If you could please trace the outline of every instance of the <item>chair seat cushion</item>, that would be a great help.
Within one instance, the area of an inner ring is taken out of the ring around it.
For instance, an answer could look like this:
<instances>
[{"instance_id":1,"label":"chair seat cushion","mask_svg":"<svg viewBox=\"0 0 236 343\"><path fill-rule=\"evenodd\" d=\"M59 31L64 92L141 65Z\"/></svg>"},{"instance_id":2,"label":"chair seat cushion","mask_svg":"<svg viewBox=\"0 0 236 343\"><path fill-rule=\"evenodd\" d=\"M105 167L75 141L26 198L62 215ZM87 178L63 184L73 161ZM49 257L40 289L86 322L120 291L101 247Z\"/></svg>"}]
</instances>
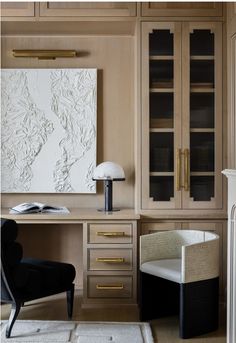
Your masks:
<instances>
[{"instance_id":1,"label":"chair seat cushion","mask_svg":"<svg viewBox=\"0 0 236 343\"><path fill-rule=\"evenodd\" d=\"M169 280L177 283L181 283L181 259L163 259L161 260L149 261L142 264L140 268L141 271L146 273L149 274Z\"/></svg>"},{"instance_id":2,"label":"chair seat cushion","mask_svg":"<svg viewBox=\"0 0 236 343\"><path fill-rule=\"evenodd\" d=\"M28 269L29 273L27 285L28 296L34 298L46 296L68 290L72 283L75 277L76 272L74 266L71 264L66 263L43 260L30 258L25 258L21 260L21 265Z\"/></svg>"}]
</instances>

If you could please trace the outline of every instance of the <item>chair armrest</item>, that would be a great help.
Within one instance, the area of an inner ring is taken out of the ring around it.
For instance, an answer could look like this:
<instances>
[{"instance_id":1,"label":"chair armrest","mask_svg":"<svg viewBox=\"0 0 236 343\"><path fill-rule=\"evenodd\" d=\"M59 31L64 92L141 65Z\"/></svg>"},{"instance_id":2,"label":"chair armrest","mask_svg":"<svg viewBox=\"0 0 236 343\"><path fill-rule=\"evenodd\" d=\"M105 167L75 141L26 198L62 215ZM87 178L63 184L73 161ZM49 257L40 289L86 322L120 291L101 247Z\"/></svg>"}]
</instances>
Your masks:
<instances>
[{"instance_id":1,"label":"chair armrest","mask_svg":"<svg viewBox=\"0 0 236 343\"><path fill-rule=\"evenodd\" d=\"M178 236L178 230L174 231L166 231L140 236L140 265L146 262L155 260L164 259L181 258L181 252L182 240Z\"/></svg>"},{"instance_id":2,"label":"chair armrest","mask_svg":"<svg viewBox=\"0 0 236 343\"><path fill-rule=\"evenodd\" d=\"M214 278L219 276L219 236L218 238L211 240L199 243L188 245L182 246L182 278L181 282L186 283L204 280Z\"/></svg>"}]
</instances>

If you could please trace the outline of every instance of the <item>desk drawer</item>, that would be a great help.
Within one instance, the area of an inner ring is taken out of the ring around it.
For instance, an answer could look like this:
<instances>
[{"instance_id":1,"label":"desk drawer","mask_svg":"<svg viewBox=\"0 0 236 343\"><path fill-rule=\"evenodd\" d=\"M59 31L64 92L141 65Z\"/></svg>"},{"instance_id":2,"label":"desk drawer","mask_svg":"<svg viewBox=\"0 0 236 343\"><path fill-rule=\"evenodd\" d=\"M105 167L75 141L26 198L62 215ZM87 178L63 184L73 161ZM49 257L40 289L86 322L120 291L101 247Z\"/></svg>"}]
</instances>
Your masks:
<instances>
[{"instance_id":1,"label":"desk drawer","mask_svg":"<svg viewBox=\"0 0 236 343\"><path fill-rule=\"evenodd\" d=\"M133 266L132 255L132 249L88 249L88 270L132 270Z\"/></svg>"},{"instance_id":2,"label":"desk drawer","mask_svg":"<svg viewBox=\"0 0 236 343\"><path fill-rule=\"evenodd\" d=\"M88 227L88 243L96 243L100 244L113 243L124 243L128 244L132 243L133 239L132 238L132 225L131 223L121 224L114 224L108 223L110 224L103 223L105 224L89 224Z\"/></svg>"},{"instance_id":3,"label":"desk drawer","mask_svg":"<svg viewBox=\"0 0 236 343\"><path fill-rule=\"evenodd\" d=\"M132 276L88 276L88 297L91 298L131 298L132 296Z\"/></svg>"}]
</instances>

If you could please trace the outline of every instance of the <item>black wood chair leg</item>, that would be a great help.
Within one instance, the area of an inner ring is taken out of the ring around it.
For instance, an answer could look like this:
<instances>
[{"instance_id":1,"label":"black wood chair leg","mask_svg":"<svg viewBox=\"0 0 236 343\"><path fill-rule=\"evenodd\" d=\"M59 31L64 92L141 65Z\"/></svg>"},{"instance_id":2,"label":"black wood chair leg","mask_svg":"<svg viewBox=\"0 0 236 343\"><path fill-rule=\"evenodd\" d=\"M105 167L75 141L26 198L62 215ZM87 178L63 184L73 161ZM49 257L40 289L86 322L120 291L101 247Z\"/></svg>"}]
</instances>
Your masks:
<instances>
[{"instance_id":1,"label":"black wood chair leg","mask_svg":"<svg viewBox=\"0 0 236 343\"><path fill-rule=\"evenodd\" d=\"M73 310L74 293L74 284L73 284L70 290L67 291L67 307L68 317L71 319L72 318Z\"/></svg>"},{"instance_id":2,"label":"black wood chair leg","mask_svg":"<svg viewBox=\"0 0 236 343\"><path fill-rule=\"evenodd\" d=\"M140 298L139 300L140 318L141 321L146 321L163 317L168 316L174 315L179 313L179 284L146 273L140 272Z\"/></svg>"},{"instance_id":3,"label":"black wood chair leg","mask_svg":"<svg viewBox=\"0 0 236 343\"><path fill-rule=\"evenodd\" d=\"M6 338L10 338L11 332L16 319L18 314L19 314L21 306L21 303L17 302L12 304L12 307L10 315L7 326L6 331Z\"/></svg>"},{"instance_id":4,"label":"black wood chair leg","mask_svg":"<svg viewBox=\"0 0 236 343\"><path fill-rule=\"evenodd\" d=\"M219 278L215 278L213 279L207 280L183 284L181 284L180 291L180 338L189 338L200 335L205 334L212 331L217 330L218 326L218 317L219 295Z\"/></svg>"}]
</instances>

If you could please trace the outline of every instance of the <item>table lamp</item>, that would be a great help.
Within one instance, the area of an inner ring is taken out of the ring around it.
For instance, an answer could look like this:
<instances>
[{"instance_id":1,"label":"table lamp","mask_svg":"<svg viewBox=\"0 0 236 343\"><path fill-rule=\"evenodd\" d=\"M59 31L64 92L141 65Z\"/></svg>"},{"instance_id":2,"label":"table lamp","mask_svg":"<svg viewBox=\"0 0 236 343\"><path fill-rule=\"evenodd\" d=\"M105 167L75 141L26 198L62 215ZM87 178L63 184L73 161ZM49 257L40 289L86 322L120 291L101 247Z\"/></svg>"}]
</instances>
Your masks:
<instances>
[{"instance_id":1,"label":"table lamp","mask_svg":"<svg viewBox=\"0 0 236 343\"><path fill-rule=\"evenodd\" d=\"M119 165L113 162L104 162L100 164L96 167L94 171L93 178L91 178L95 181L100 181L100 180L104 181L105 204L105 209L99 209L98 211L110 212L115 211L119 211L119 209L114 209L112 203L112 189L113 181L121 181L125 180L125 176L123 168Z\"/></svg>"}]
</instances>

